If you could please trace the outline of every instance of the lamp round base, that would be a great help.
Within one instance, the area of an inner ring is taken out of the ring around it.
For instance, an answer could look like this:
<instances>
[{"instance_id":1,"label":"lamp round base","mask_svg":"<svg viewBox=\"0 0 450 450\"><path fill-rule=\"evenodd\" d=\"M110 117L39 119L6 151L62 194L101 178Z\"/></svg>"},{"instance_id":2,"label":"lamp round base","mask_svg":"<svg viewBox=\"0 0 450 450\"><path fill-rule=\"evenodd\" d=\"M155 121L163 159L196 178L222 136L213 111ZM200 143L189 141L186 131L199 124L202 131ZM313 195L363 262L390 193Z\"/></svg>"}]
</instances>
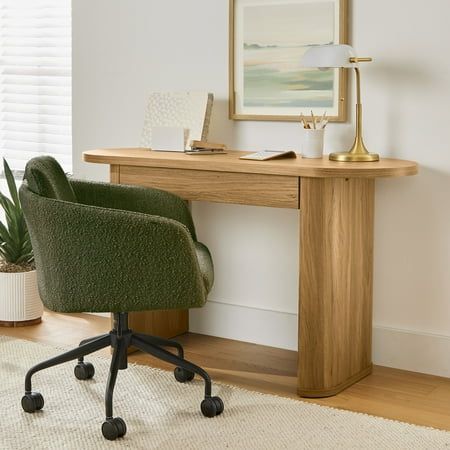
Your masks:
<instances>
[{"instance_id":1,"label":"lamp round base","mask_svg":"<svg viewBox=\"0 0 450 450\"><path fill-rule=\"evenodd\" d=\"M379 155L374 153L363 153L341 152L331 153L328 158L333 161L348 162L370 162L379 161Z\"/></svg>"}]
</instances>

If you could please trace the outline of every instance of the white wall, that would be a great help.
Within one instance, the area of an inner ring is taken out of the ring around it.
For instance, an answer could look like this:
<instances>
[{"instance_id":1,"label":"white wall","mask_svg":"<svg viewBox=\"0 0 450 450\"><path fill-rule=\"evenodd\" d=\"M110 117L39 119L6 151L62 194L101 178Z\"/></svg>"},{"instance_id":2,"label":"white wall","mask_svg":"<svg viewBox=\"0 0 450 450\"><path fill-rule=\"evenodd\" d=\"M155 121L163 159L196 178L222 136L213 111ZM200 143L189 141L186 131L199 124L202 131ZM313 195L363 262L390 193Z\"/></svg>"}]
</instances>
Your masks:
<instances>
[{"instance_id":1,"label":"white wall","mask_svg":"<svg viewBox=\"0 0 450 450\"><path fill-rule=\"evenodd\" d=\"M376 199L374 307L374 359L377 363L450 376L450 201L450 29L448 22L450 7L448 0L413 1L409 0L354 0L350 19L351 41L362 56L372 56L375 62L363 67L363 102L365 106L365 137L368 148L385 156L417 160L421 165L419 177L378 180ZM300 127L293 123L235 122L228 120L228 0L75 0L73 4L73 101L74 167L76 175L88 178L107 179L107 168L81 163L81 151L98 147L137 146L139 142L147 93L153 90L208 90L216 95L209 139L245 149L298 147L301 140ZM207 307L191 313L191 330L287 348L296 348L298 247L298 219L296 211L228 205L196 203L193 208L200 238L210 247L216 262L216 284ZM351 144L354 122L353 118L347 123L327 127L326 148L328 152L344 149Z\"/></svg>"}]
</instances>

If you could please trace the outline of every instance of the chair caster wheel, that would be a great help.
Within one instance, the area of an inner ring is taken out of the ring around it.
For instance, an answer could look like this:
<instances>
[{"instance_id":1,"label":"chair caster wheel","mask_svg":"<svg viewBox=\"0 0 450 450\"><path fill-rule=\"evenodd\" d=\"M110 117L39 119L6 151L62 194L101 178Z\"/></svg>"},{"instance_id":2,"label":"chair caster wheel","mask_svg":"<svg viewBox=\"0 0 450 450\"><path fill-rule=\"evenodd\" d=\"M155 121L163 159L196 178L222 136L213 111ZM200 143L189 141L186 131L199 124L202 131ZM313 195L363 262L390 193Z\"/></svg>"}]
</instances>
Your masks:
<instances>
[{"instance_id":1,"label":"chair caster wheel","mask_svg":"<svg viewBox=\"0 0 450 450\"><path fill-rule=\"evenodd\" d=\"M22 397L21 404L24 411L28 413L33 413L38 410L42 409L44 405L44 399L42 395L38 392L32 392L27 394L26 394Z\"/></svg>"},{"instance_id":2,"label":"chair caster wheel","mask_svg":"<svg viewBox=\"0 0 450 450\"><path fill-rule=\"evenodd\" d=\"M224 403L219 397L215 396L216 397L208 397L203 400L201 404L201 410L202 414L206 417L214 417L220 415L224 410Z\"/></svg>"},{"instance_id":3,"label":"chair caster wheel","mask_svg":"<svg viewBox=\"0 0 450 450\"><path fill-rule=\"evenodd\" d=\"M90 363L80 362L75 366L74 371L75 377L79 380L87 380L93 378L93 377L95 373L95 369L93 365Z\"/></svg>"},{"instance_id":4,"label":"chair caster wheel","mask_svg":"<svg viewBox=\"0 0 450 450\"><path fill-rule=\"evenodd\" d=\"M105 438L112 441L124 436L127 431L126 423L123 419L118 417L107 419L102 425L102 433Z\"/></svg>"},{"instance_id":5,"label":"chair caster wheel","mask_svg":"<svg viewBox=\"0 0 450 450\"><path fill-rule=\"evenodd\" d=\"M180 367L176 367L174 370L174 374L175 378L178 382L182 383L193 380L194 376L195 376L194 372L192 372Z\"/></svg>"}]
</instances>

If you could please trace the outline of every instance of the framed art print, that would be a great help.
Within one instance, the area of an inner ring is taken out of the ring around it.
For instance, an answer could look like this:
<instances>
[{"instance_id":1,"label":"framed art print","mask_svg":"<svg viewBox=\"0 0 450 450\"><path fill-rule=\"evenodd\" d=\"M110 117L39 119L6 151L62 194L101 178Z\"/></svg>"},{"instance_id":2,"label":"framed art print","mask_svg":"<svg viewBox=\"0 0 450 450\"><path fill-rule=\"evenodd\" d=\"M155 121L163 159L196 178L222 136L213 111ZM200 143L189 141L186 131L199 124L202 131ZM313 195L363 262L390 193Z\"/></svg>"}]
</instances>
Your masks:
<instances>
[{"instance_id":1,"label":"framed art print","mask_svg":"<svg viewBox=\"0 0 450 450\"><path fill-rule=\"evenodd\" d=\"M310 115L311 109L315 115L322 116L325 111L330 121L346 121L347 88L346 69L330 69L322 70L300 67L300 58L311 45L338 44L347 43L347 0L230 0L230 118L237 120L257 120L298 121L300 114Z\"/></svg>"}]
</instances>

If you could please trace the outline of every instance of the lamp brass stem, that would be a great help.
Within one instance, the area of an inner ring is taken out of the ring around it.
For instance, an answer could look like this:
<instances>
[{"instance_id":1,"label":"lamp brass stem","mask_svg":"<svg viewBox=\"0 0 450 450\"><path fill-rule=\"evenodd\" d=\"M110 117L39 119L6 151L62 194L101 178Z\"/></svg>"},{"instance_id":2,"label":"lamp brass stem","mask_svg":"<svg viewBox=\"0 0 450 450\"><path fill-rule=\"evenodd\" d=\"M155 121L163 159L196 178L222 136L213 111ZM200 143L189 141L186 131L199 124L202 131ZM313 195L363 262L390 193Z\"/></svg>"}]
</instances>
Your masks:
<instances>
[{"instance_id":1,"label":"lamp brass stem","mask_svg":"<svg viewBox=\"0 0 450 450\"><path fill-rule=\"evenodd\" d=\"M360 104L361 104L361 89L360 84L361 86L360 77L360 71L358 67L354 67L356 79L356 85L357 101L357 105Z\"/></svg>"},{"instance_id":2,"label":"lamp brass stem","mask_svg":"<svg viewBox=\"0 0 450 450\"><path fill-rule=\"evenodd\" d=\"M361 98L360 75L360 71L358 67L355 67L356 81L356 133L354 142L352 148L347 152L330 153L329 159L335 161L351 162L354 161L364 162L377 161L379 160L379 154L369 153L363 141L362 126L362 107Z\"/></svg>"}]
</instances>

